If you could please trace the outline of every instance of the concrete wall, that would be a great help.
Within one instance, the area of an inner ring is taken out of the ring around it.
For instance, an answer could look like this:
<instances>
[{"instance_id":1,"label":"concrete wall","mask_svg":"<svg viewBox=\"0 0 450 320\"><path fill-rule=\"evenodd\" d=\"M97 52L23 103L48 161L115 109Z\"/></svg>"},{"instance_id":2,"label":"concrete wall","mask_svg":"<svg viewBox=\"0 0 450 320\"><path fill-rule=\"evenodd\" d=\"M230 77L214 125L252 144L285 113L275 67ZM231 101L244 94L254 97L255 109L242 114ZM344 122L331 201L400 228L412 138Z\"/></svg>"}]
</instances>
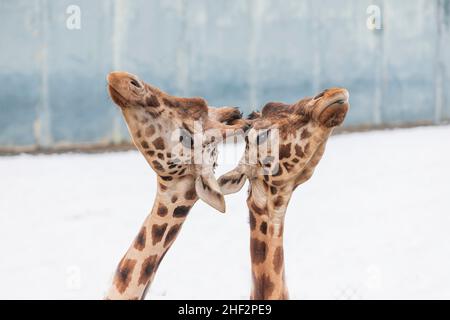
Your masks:
<instances>
[{"instance_id":1,"label":"concrete wall","mask_svg":"<svg viewBox=\"0 0 450 320\"><path fill-rule=\"evenodd\" d=\"M128 134L120 115L107 96L105 77L110 70L125 70L139 75L148 82L176 95L205 97L211 105L236 105L247 111L260 107L266 102L277 100L291 102L331 86L346 86L351 94L352 109L346 122L346 126L363 126L398 125L416 123L440 123L450 118L450 0L149 0L14 0L0 0L0 37L2 41L0 53L0 149L35 148L54 148L79 145L103 145L128 141ZM368 6L374 4L382 9L382 30L369 30L366 25ZM74 4L81 8L81 30L70 30L66 27L67 7Z\"/></svg>"}]
</instances>

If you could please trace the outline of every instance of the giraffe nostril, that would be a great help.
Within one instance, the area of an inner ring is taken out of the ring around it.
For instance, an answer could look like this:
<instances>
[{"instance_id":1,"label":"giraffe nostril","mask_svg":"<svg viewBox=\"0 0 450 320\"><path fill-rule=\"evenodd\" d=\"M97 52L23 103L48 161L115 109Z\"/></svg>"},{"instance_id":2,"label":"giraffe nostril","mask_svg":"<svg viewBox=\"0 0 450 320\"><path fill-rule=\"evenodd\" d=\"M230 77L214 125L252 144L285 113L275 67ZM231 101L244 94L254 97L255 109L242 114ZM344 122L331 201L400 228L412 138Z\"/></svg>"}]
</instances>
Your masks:
<instances>
[{"instance_id":1,"label":"giraffe nostril","mask_svg":"<svg viewBox=\"0 0 450 320\"><path fill-rule=\"evenodd\" d=\"M132 85L138 88L141 88L141 85L135 80L133 79L130 81L131 85Z\"/></svg>"}]
</instances>

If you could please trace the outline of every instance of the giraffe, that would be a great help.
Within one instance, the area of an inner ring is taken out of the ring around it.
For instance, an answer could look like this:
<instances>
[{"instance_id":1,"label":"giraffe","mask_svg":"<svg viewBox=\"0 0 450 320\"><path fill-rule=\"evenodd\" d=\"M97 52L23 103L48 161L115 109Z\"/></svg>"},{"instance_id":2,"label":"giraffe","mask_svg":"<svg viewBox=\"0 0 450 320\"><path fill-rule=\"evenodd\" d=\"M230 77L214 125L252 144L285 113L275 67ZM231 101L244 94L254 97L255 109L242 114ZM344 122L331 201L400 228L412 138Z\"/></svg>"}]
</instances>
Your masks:
<instances>
[{"instance_id":1,"label":"giraffe","mask_svg":"<svg viewBox=\"0 0 450 320\"><path fill-rule=\"evenodd\" d=\"M247 202L249 210L250 234L250 247L252 270L252 289L251 298L256 300L289 299L285 278L283 242L284 219L288 204L295 189L311 178L316 167L323 155L327 141L334 128L342 124L349 108L349 95L347 89L333 88L324 91L312 98L305 98L291 105L273 102L266 104L260 113L254 113L249 117L252 127L245 139L246 143L245 152L238 166L218 179L223 195L234 193L240 190L248 178L249 186Z\"/></svg>"},{"instance_id":2,"label":"giraffe","mask_svg":"<svg viewBox=\"0 0 450 320\"><path fill-rule=\"evenodd\" d=\"M143 299L164 256L175 240L191 208L199 198L220 212L225 212L224 198L214 176L217 156L217 146L221 139L238 134L243 134L249 127L246 121L241 119L241 113L234 107L213 108L208 106L203 98L181 98L170 95L144 82L134 75L126 72L112 72L107 77L109 93L114 103L120 107L134 144L157 175L157 193L151 212L144 222L138 234L117 267L112 284L105 299Z\"/></svg>"}]
</instances>

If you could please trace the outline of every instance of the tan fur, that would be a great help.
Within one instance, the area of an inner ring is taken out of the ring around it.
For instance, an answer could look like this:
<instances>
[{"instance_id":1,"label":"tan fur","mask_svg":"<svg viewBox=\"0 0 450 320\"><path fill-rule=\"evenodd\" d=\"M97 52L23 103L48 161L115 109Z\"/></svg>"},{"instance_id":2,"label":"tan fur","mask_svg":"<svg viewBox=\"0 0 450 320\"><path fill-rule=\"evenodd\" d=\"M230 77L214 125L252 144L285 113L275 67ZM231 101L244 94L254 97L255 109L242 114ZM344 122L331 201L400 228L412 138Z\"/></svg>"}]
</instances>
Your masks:
<instances>
[{"instance_id":1,"label":"tan fur","mask_svg":"<svg viewBox=\"0 0 450 320\"><path fill-rule=\"evenodd\" d=\"M217 156L217 146L224 136L241 132L248 127L237 109L232 107L218 108L210 108L203 98L182 98L171 96L157 88L147 84L134 75L124 72L114 72L108 75L108 88L112 99L121 109L134 143L157 175L158 190L152 211L145 221L138 235L122 259L106 297L108 299L143 299L164 256L175 240L190 210L199 197L220 211L225 211L225 205L222 194L213 175ZM198 142L197 148L193 149L194 142ZM201 141L194 141L197 137ZM203 160L197 163L198 158Z\"/></svg>"},{"instance_id":2,"label":"tan fur","mask_svg":"<svg viewBox=\"0 0 450 320\"><path fill-rule=\"evenodd\" d=\"M348 92L344 89L329 89L312 98L305 98L292 105L281 103L268 103L260 113L253 113L249 121L253 127L247 134L245 153L238 167L219 179L219 184L224 194L236 192L242 187L244 181L237 179L244 174L250 182L247 203L250 213L250 229L251 235L250 246L252 265L252 275L253 285L251 297L258 300L275 299L288 299L288 294L284 272L283 234L285 214L294 189L310 179L324 152L326 143L334 127L342 123L348 110Z\"/></svg>"}]
</instances>

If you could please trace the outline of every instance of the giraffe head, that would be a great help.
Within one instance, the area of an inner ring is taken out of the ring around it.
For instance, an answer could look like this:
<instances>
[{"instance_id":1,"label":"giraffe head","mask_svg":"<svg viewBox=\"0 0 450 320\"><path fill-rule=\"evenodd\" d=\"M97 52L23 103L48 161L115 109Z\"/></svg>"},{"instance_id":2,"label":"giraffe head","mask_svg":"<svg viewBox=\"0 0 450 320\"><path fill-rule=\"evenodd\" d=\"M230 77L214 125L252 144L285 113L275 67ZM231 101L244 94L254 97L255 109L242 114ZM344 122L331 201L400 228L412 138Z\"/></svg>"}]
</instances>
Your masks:
<instances>
[{"instance_id":1,"label":"giraffe head","mask_svg":"<svg viewBox=\"0 0 450 320\"><path fill-rule=\"evenodd\" d=\"M342 124L349 108L349 95L347 89L333 88L324 91L313 97L305 98L293 104L278 103L272 102L267 104L260 113L253 113L250 118L252 126L246 137L246 146L245 153L237 168L226 174L218 180L224 195L239 191L245 183L245 176L255 186L254 190L262 193L259 199L263 199L263 193L274 197L276 204L286 203L295 188L309 179L312 175L323 154L326 142L334 128ZM284 196L280 195L280 190L283 190Z\"/></svg>"},{"instance_id":2,"label":"giraffe head","mask_svg":"<svg viewBox=\"0 0 450 320\"><path fill-rule=\"evenodd\" d=\"M158 176L159 188L165 190L170 188L172 181L184 181L191 185L189 195L190 200L198 197L221 212L225 211L224 199L213 173L216 165L217 153L217 145L224 136L242 133L248 128L247 122L241 119L241 113L235 108L230 107L216 108L209 107L203 98L181 98L170 95L144 82L134 75L126 72L112 72L107 77L108 87L111 98L121 109L134 143Z\"/></svg>"}]
</instances>

